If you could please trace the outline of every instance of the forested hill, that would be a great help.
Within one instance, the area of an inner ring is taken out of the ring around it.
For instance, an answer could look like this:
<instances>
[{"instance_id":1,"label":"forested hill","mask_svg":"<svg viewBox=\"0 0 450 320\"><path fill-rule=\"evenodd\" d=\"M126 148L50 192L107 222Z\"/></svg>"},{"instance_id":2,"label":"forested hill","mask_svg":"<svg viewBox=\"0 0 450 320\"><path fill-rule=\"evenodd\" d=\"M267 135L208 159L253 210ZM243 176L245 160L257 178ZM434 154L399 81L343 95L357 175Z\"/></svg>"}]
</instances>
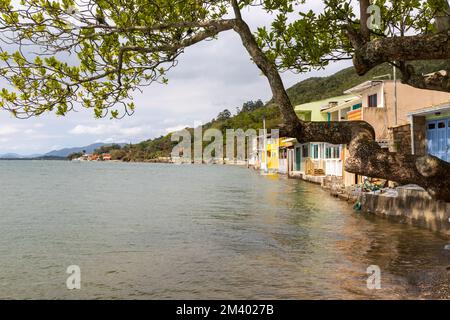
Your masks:
<instances>
[{"instance_id":1,"label":"forested hill","mask_svg":"<svg viewBox=\"0 0 450 320\"><path fill-rule=\"evenodd\" d=\"M296 105L329 98L336 96L342 95L344 91L365 81L380 77L379 79L388 79L393 77L393 68L389 65L385 64L373 69L369 73L362 77L358 76L352 67L340 71L333 75L326 77L316 77L305 80L298 83L287 90L289 96L293 104ZM267 128L276 128L280 122L280 114L277 108L270 101L264 104L260 101L249 101L242 106L237 108L230 106L230 108L220 112L218 116L210 122L204 125L204 129L212 128L216 128L220 130L225 134L226 129L235 129L239 128L246 130L250 128L257 129L261 128L263 119L266 119L266 124ZM113 159L128 161L144 161L154 159L160 157L168 157L176 143L171 142L171 134L132 145L128 145L119 149L111 150ZM443 69L448 62L443 61L435 62L426 61L428 62L419 62L414 64L417 72L424 73L428 73ZM234 111L234 116L230 110Z\"/></svg>"}]
</instances>

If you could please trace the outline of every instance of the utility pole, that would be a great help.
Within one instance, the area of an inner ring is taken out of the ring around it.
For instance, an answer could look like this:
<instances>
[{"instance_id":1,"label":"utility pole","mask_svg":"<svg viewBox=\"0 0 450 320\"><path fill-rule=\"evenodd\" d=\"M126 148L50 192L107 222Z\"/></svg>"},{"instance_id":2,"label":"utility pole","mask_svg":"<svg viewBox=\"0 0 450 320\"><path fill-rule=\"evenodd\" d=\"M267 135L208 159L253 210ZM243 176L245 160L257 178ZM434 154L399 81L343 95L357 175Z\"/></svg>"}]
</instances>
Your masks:
<instances>
[{"instance_id":1,"label":"utility pole","mask_svg":"<svg viewBox=\"0 0 450 320\"><path fill-rule=\"evenodd\" d=\"M397 90L397 83L396 68L397 67L393 66L393 70L394 86L394 110L395 126L397 126L398 122L398 107Z\"/></svg>"},{"instance_id":2,"label":"utility pole","mask_svg":"<svg viewBox=\"0 0 450 320\"><path fill-rule=\"evenodd\" d=\"M267 136L266 125L265 116L263 119L263 130L264 134L263 143L263 150L264 164L264 168L263 168L265 173L269 172L268 171L267 156L266 144L267 146Z\"/></svg>"}]
</instances>

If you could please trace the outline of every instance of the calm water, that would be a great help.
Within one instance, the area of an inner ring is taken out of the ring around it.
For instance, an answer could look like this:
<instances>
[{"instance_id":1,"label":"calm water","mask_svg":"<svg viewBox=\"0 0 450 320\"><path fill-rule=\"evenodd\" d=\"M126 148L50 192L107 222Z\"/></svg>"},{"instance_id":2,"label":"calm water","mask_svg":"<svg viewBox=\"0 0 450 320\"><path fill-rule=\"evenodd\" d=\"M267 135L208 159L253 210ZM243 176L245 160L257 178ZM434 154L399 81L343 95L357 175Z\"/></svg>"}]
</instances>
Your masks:
<instances>
[{"instance_id":1,"label":"calm water","mask_svg":"<svg viewBox=\"0 0 450 320\"><path fill-rule=\"evenodd\" d=\"M422 298L435 297L445 291L449 283L450 253L443 249L447 242L430 232L355 213L346 203L335 200L317 186L294 180L263 176L244 168L217 166L189 166L107 163L80 163L33 161L0 161L0 292L0 298L98 299L235 298L275 299L336 298ZM379 265L382 271L382 290L375 292L366 289L366 268L370 265ZM66 289L66 268L70 265L80 265L82 284L81 290L70 291Z\"/></svg>"}]
</instances>

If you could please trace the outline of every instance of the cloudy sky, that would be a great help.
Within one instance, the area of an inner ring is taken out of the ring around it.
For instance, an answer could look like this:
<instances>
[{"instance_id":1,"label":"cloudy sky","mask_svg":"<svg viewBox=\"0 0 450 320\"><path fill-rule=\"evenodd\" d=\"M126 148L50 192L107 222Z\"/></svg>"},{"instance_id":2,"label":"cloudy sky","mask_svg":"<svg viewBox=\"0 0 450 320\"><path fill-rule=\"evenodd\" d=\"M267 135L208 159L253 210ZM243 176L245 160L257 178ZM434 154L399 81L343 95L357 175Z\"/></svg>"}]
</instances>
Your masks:
<instances>
[{"instance_id":1,"label":"cloudy sky","mask_svg":"<svg viewBox=\"0 0 450 320\"><path fill-rule=\"evenodd\" d=\"M65 147L83 146L96 142L137 142L156 137L186 126L193 126L196 121L206 122L213 118L221 111L226 108L233 112L246 101L260 99L266 101L272 98L268 84L255 65L251 62L238 37L234 32L230 31L220 35L218 40L201 43L185 50L185 54L180 57L179 65L169 73L169 85L153 85L145 89L143 93L134 95L137 109L134 115L120 120L94 119L92 113L81 109L64 117L47 114L35 119L21 120L13 118L10 114L0 110L0 154L8 153L31 154L42 153ZM350 65L348 61L332 65L325 70L300 75L289 73L282 74L286 88L308 77L328 75ZM244 16L252 27L270 23L271 19L270 15L252 10L244 12Z\"/></svg>"}]
</instances>

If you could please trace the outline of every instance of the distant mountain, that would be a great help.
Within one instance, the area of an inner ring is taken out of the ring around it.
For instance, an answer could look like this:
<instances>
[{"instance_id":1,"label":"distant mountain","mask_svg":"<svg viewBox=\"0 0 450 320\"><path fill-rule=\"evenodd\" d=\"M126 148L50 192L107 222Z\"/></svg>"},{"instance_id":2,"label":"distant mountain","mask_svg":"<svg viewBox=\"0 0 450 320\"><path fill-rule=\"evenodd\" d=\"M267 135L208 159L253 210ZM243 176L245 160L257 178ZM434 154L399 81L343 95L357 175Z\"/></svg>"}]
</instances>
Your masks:
<instances>
[{"instance_id":1,"label":"distant mountain","mask_svg":"<svg viewBox=\"0 0 450 320\"><path fill-rule=\"evenodd\" d=\"M8 154L4 154L0 155L0 159L14 160L17 159L36 159L43 156L42 155L42 154L21 155L16 153L6 153Z\"/></svg>"},{"instance_id":2,"label":"distant mountain","mask_svg":"<svg viewBox=\"0 0 450 320\"><path fill-rule=\"evenodd\" d=\"M96 143L87 146L79 147L66 148L58 150L54 150L50 152L43 154L22 155L15 153L9 153L0 155L0 159L56 159L60 158L63 159L67 158L70 154L79 152L93 153L97 149L103 146L109 146L113 144L109 143ZM119 143L120 146L124 146L126 144Z\"/></svg>"},{"instance_id":3,"label":"distant mountain","mask_svg":"<svg viewBox=\"0 0 450 320\"><path fill-rule=\"evenodd\" d=\"M23 158L24 156L14 153L9 153L1 155L0 154L0 158L5 159L12 159Z\"/></svg>"},{"instance_id":4,"label":"distant mountain","mask_svg":"<svg viewBox=\"0 0 450 320\"><path fill-rule=\"evenodd\" d=\"M43 155L45 157L61 157L65 158L69 156L70 154L84 151L87 153L92 153L97 149L103 146L109 146L113 144L109 143L96 143L87 146L79 147L66 148L58 150L54 150ZM117 144L122 146L125 144Z\"/></svg>"}]
</instances>

